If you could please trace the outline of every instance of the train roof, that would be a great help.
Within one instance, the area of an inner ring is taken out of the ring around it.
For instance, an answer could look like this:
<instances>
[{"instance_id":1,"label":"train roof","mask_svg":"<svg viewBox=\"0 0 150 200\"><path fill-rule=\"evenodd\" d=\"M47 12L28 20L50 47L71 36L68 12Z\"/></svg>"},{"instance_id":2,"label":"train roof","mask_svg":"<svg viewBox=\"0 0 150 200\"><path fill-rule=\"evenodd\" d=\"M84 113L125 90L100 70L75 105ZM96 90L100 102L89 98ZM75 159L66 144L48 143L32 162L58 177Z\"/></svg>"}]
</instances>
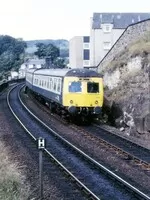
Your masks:
<instances>
[{"instance_id":1,"label":"train roof","mask_svg":"<svg viewBox=\"0 0 150 200\"><path fill-rule=\"evenodd\" d=\"M80 68L76 69L73 69L68 71L66 75L66 76L70 76L83 77L102 77L102 75L101 75L95 71L93 70L83 68L79 69Z\"/></svg>"},{"instance_id":2,"label":"train roof","mask_svg":"<svg viewBox=\"0 0 150 200\"><path fill-rule=\"evenodd\" d=\"M62 69L56 68L58 69L39 69L34 72L34 74L39 75L49 75L56 76L60 76L64 77L69 70L70 69Z\"/></svg>"},{"instance_id":3,"label":"train roof","mask_svg":"<svg viewBox=\"0 0 150 200\"><path fill-rule=\"evenodd\" d=\"M81 69L77 68L78 69L60 69L56 68L58 69L35 69L37 70L33 69L35 70L32 69L32 72L29 70L32 74L34 71L34 74L39 75L46 75L59 76L64 77L66 76L69 77L67 76L71 77L69 76L74 77L72 76L79 77L102 77L102 75L101 75L95 71L94 71L90 69L84 69L86 68Z\"/></svg>"}]
</instances>

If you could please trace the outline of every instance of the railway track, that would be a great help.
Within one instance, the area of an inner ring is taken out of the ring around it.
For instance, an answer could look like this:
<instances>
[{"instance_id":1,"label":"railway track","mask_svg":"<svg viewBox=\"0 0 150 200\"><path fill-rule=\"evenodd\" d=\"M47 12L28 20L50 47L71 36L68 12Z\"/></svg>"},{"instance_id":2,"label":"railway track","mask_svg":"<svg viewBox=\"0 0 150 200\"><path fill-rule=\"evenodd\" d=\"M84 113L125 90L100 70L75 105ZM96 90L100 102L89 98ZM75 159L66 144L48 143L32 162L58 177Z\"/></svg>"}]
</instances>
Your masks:
<instances>
[{"instance_id":1,"label":"railway track","mask_svg":"<svg viewBox=\"0 0 150 200\"><path fill-rule=\"evenodd\" d=\"M150 150L139 145L131 141L117 135L109 131L105 130L98 125L96 124L92 125L94 126L85 126L80 128L80 127L73 125L72 128L79 131L84 132L84 134L88 135L92 138L91 139L93 138L97 140L106 147L110 149L112 149L118 154L122 155L127 159L142 167L143 167L147 170L150 170Z\"/></svg>"},{"instance_id":2,"label":"railway track","mask_svg":"<svg viewBox=\"0 0 150 200\"><path fill-rule=\"evenodd\" d=\"M9 102L9 98L13 100L15 94L13 92L8 95L8 101L9 106L13 113L19 120L23 122L24 129L30 134L32 138L36 141L37 138L41 136L41 131L43 136L47 141L47 147L45 150L46 153L54 159L54 156L58 164L65 169L68 168L66 171L80 186L91 198L95 199L99 199L103 196L103 199L114 199L114 195L116 196L115 199L132 199L130 198L137 199L150 199L148 196L125 181L103 166L98 163L98 162L91 158L79 149L63 138L57 133L51 129L45 124L35 116L26 108L26 112L24 109L23 104L17 103L13 101ZM119 182L122 185L118 185ZM117 182L116 184L114 180ZM29 119L27 120L24 119Z\"/></svg>"},{"instance_id":3,"label":"railway track","mask_svg":"<svg viewBox=\"0 0 150 200\"><path fill-rule=\"evenodd\" d=\"M107 148L109 149L113 149L116 153L121 155L125 157L125 159L129 160L133 162L137 165L142 167L147 170L150 170L150 150L141 146L122 136L120 136L109 131L100 127L101 126L95 123L91 126L78 126L74 124L69 124L70 127L74 130L78 131L80 135L80 131L92 139L96 139L97 140ZM53 115L54 117L62 123L68 125L68 122L65 120L54 114ZM50 114L50 113L47 108L45 110L43 106L43 108L44 110Z\"/></svg>"}]
</instances>

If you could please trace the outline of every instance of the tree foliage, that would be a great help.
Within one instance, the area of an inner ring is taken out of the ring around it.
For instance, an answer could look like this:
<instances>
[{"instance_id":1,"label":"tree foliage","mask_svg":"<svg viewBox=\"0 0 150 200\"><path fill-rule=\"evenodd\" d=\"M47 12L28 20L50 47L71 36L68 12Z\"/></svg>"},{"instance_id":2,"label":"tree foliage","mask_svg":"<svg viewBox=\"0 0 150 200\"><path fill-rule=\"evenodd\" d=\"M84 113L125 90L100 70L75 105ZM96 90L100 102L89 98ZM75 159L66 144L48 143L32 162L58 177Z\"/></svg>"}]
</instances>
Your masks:
<instances>
[{"instance_id":1,"label":"tree foliage","mask_svg":"<svg viewBox=\"0 0 150 200\"><path fill-rule=\"evenodd\" d=\"M1 35L0 38L0 72L5 72L12 69L18 69L23 62L24 55L26 46L26 43L24 41L18 40L10 36L6 35Z\"/></svg>"},{"instance_id":2,"label":"tree foliage","mask_svg":"<svg viewBox=\"0 0 150 200\"><path fill-rule=\"evenodd\" d=\"M59 48L60 53L60 57L66 58L69 57L69 42L68 40L60 39L56 40L49 39L45 40L34 40L26 41L27 45L27 47L26 52L30 53L34 53L37 50L36 45L39 43L41 43L45 45L52 44L58 48Z\"/></svg>"},{"instance_id":3,"label":"tree foliage","mask_svg":"<svg viewBox=\"0 0 150 200\"><path fill-rule=\"evenodd\" d=\"M65 60L66 59L62 58L59 57L55 59L53 63L56 68L64 68L65 66Z\"/></svg>"},{"instance_id":4,"label":"tree foliage","mask_svg":"<svg viewBox=\"0 0 150 200\"><path fill-rule=\"evenodd\" d=\"M50 44L46 45L42 43L39 43L36 45L38 49L37 50L35 53L35 55L36 55L40 58L50 57L52 62L58 57L59 57L60 51L59 53L59 48L58 48L52 44Z\"/></svg>"},{"instance_id":5,"label":"tree foliage","mask_svg":"<svg viewBox=\"0 0 150 200\"><path fill-rule=\"evenodd\" d=\"M35 46L37 46L37 51L35 52L35 56L36 55L40 58L47 58L49 59L52 66L59 68L64 68L65 64L64 63L64 59L59 57L60 56L60 52L59 48L55 46L52 44L47 44L39 43Z\"/></svg>"}]
</instances>

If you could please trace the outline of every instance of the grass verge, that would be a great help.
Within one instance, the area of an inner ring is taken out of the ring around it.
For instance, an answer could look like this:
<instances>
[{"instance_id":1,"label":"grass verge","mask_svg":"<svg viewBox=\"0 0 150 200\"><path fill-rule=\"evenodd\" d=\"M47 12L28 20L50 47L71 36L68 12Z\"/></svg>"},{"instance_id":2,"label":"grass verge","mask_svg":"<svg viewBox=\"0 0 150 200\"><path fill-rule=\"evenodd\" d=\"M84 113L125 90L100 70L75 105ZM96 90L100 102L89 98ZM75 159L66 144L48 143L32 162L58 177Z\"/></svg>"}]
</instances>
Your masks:
<instances>
[{"instance_id":1,"label":"grass verge","mask_svg":"<svg viewBox=\"0 0 150 200\"><path fill-rule=\"evenodd\" d=\"M0 142L0 199L3 200L27 200L29 196L29 185L28 187L25 183L25 178L22 174L21 170L19 169L19 165L16 163L12 163L8 149L6 148L2 142Z\"/></svg>"}]
</instances>

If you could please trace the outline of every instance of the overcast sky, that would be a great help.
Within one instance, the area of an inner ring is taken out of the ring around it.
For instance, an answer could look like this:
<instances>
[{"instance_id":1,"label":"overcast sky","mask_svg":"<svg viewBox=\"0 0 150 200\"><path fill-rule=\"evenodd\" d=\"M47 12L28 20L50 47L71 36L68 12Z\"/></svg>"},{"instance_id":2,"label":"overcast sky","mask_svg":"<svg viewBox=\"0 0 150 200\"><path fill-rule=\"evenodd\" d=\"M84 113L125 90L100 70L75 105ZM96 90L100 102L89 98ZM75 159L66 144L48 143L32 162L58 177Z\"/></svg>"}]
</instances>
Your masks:
<instances>
[{"instance_id":1,"label":"overcast sky","mask_svg":"<svg viewBox=\"0 0 150 200\"><path fill-rule=\"evenodd\" d=\"M25 40L40 39L66 39L68 40L75 36L90 35L90 19L94 12L150 12L150 0L113 0L0 0L0 35L10 35L16 38L20 37Z\"/></svg>"}]
</instances>

